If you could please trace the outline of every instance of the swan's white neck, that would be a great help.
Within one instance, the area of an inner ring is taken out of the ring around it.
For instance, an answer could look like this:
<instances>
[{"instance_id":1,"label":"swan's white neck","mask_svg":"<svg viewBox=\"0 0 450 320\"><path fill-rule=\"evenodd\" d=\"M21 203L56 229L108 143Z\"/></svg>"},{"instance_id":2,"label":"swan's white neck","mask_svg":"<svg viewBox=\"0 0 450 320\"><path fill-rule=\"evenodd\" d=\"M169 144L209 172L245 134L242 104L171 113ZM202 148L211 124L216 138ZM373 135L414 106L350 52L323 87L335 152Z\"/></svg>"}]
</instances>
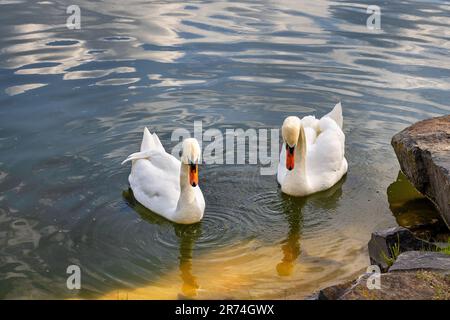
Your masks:
<instances>
[{"instance_id":1,"label":"swan's white neck","mask_svg":"<svg viewBox=\"0 0 450 320\"><path fill-rule=\"evenodd\" d=\"M181 163L180 174L180 196L178 201L176 210L175 214L183 216L186 220L192 219L191 218L200 214L201 215L202 213L198 205L196 197L195 188L190 185L189 180L189 165Z\"/></svg>"},{"instance_id":2,"label":"swan's white neck","mask_svg":"<svg viewBox=\"0 0 450 320\"><path fill-rule=\"evenodd\" d=\"M189 180L189 165L181 163L180 174L180 198L178 204L179 207L181 202L183 202L188 203L195 199L195 195L194 188L190 185Z\"/></svg>"},{"instance_id":3,"label":"swan's white neck","mask_svg":"<svg viewBox=\"0 0 450 320\"><path fill-rule=\"evenodd\" d=\"M295 194L300 195L304 192L308 192L309 188L308 178L306 170L306 153L307 149L306 142L306 137L305 132L303 126L301 126L298 141L295 150L295 160L294 169L286 172L286 176L283 183L282 188L283 191L289 194Z\"/></svg>"},{"instance_id":4,"label":"swan's white neck","mask_svg":"<svg viewBox=\"0 0 450 320\"><path fill-rule=\"evenodd\" d=\"M303 126L300 127L300 132L296 148L294 169L291 171L294 171L296 175L304 175L304 176L306 180L306 147L307 149L306 142L306 137L305 132Z\"/></svg>"}]
</instances>

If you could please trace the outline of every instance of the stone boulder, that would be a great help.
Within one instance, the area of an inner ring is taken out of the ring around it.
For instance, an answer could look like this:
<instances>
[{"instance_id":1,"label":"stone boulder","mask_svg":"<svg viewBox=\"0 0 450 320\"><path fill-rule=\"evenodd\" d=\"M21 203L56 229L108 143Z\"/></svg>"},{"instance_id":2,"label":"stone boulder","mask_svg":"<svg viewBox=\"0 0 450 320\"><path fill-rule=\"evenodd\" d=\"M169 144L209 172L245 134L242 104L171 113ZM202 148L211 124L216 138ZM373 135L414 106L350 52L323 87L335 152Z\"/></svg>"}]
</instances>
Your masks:
<instances>
[{"instance_id":1,"label":"stone boulder","mask_svg":"<svg viewBox=\"0 0 450 320\"><path fill-rule=\"evenodd\" d=\"M374 284L373 280L374 274L365 273L356 280L328 287L319 291L309 298L309 300L421 300L450 300L450 255L438 252L424 251L409 251L400 254L394 264L389 269L388 273L378 274L380 288L374 288L368 284Z\"/></svg>"},{"instance_id":2,"label":"stone boulder","mask_svg":"<svg viewBox=\"0 0 450 320\"><path fill-rule=\"evenodd\" d=\"M312 300L450 300L450 277L448 274L426 270L419 270L417 271L412 271L385 273L380 275L380 289L369 289L367 283L371 274L366 274L354 281L349 282L336 286L329 287L321 290L309 299Z\"/></svg>"},{"instance_id":3,"label":"stone boulder","mask_svg":"<svg viewBox=\"0 0 450 320\"><path fill-rule=\"evenodd\" d=\"M419 191L433 201L440 213L443 219L450 228L450 115L447 115L418 122L398 133L393 137L391 142L396 154L402 170L408 178Z\"/></svg>"},{"instance_id":4,"label":"stone boulder","mask_svg":"<svg viewBox=\"0 0 450 320\"><path fill-rule=\"evenodd\" d=\"M436 249L435 245L417 238L408 229L401 227L395 227L389 229L373 232L368 245L369 256L371 265L378 265L382 272L386 272L390 266L387 259L395 260L394 251L399 251L395 253L401 253L406 251L419 250L432 250Z\"/></svg>"},{"instance_id":5,"label":"stone boulder","mask_svg":"<svg viewBox=\"0 0 450 320\"><path fill-rule=\"evenodd\" d=\"M435 244L416 238L409 230L402 227L395 227L386 230L374 232L368 245L371 264L378 264L382 272L389 271L385 273L365 273L355 280L324 288L308 298L310 300L430 300L435 299L450 300L450 255L439 251L441 249L448 246L448 244ZM379 279L379 288L373 288L374 277ZM386 262L386 258L392 259L393 263L390 267ZM395 246L397 249L394 257L391 248Z\"/></svg>"},{"instance_id":6,"label":"stone boulder","mask_svg":"<svg viewBox=\"0 0 450 320\"><path fill-rule=\"evenodd\" d=\"M450 255L438 252L408 251L410 252L405 252L399 255L393 265L389 268L389 272L407 271L418 270L430 270L450 272Z\"/></svg>"}]
</instances>

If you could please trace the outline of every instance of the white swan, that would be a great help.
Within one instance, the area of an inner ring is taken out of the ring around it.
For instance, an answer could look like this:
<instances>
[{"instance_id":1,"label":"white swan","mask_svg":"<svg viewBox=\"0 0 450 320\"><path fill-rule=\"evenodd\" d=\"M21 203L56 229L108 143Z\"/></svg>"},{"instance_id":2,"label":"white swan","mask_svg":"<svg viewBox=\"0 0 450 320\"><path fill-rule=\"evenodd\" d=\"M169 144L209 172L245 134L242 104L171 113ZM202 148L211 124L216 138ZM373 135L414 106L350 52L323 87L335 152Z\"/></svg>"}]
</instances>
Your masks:
<instances>
[{"instance_id":1,"label":"white swan","mask_svg":"<svg viewBox=\"0 0 450 320\"><path fill-rule=\"evenodd\" d=\"M181 162L166 152L159 139L155 133L151 134L145 127L140 152L129 155L122 164L132 160L132 165L129 182L135 198L147 208L173 222L183 224L190 224L198 222L202 219L205 207L204 197L198 185L198 162L200 158L200 148L196 139L191 138L183 140Z\"/></svg>"},{"instance_id":2,"label":"white swan","mask_svg":"<svg viewBox=\"0 0 450 320\"><path fill-rule=\"evenodd\" d=\"M277 179L283 193L295 196L304 196L328 189L338 182L344 175L347 171L348 165L344 156L345 150L345 136L342 130L343 120L341 103L338 103L331 112L317 120L314 116L307 116L301 119L295 116L290 116L285 119L282 128L283 146L280 155L280 161L278 167Z\"/></svg>"}]
</instances>

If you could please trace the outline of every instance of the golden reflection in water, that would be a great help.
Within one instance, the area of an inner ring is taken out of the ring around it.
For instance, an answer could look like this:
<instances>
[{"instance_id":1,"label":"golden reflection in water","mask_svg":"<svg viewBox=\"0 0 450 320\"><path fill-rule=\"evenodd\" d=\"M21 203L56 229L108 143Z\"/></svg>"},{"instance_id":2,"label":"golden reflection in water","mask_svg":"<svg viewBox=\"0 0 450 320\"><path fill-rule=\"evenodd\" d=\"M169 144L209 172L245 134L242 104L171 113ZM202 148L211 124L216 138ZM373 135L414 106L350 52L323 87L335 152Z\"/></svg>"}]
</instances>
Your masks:
<instances>
[{"instance_id":1,"label":"golden reflection in water","mask_svg":"<svg viewBox=\"0 0 450 320\"><path fill-rule=\"evenodd\" d=\"M197 240L201 233L201 224L197 224L190 226L174 226L175 230L180 242L179 255L179 265L180 275L182 282L181 289L182 293L185 297L192 298L196 297L198 295L197 291L200 287L197 281L197 278L193 275L192 271L193 265L192 261L193 249L195 244L196 238Z\"/></svg>"},{"instance_id":2,"label":"golden reflection in water","mask_svg":"<svg viewBox=\"0 0 450 320\"><path fill-rule=\"evenodd\" d=\"M303 209L309 200L310 201L314 202L317 207L323 206L328 209L332 209L336 208L338 201L342 194L342 186L346 179L345 175L338 183L329 189L319 193L306 197L295 198L281 193L281 195L283 202L283 209L289 228L287 236L281 245L281 249L283 256L282 260L277 264L276 269L279 276L289 276L293 273L297 260L301 253L301 247L300 243L303 224Z\"/></svg>"},{"instance_id":3,"label":"golden reflection in water","mask_svg":"<svg viewBox=\"0 0 450 320\"><path fill-rule=\"evenodd\" d=\"M284 209L289 228L288 234L286 238L282 243L281 248L283 255L281 262L277 264L276 269L279 276L287 276L291 275L298 257L300 256L301 250L300 246L302 214L301 210L306 202L306 198L296 199L297 200L285 199L284 203L286 204ZM281 195L285 198L288 196Z\"/></svg>"},{"instance_id":4,"label":"golden reflection in water","mask_svg":"<svg viewBox=\"0 0 450 320\"><path fill-rule=\"evenodd\" d=\"M283 253L283 257L281 262L277 264L276 269L280 276L288 276L292 274L294 266L296 260L300 254L301 250L300 249L300 234L296 234L291 237L289 237L286 241L281 247Z\"/></svg>"},{"instance_id":5,"label":"golden reflection in water","mask_svg":"<svg viewBox=\"0 0 450 320\"><path fill-rule=\"evenodd\" d=\"M180 225L172 224L176 235L179 241L179 274L182 281L181 288L181 298L195 298L198 294L197 292L200 287L197 279L192 272L193 266L192 260L193 256L193 251L196 240L201 236L201 223L190 225ZM150 211L134 199L132 190L129 189L123 192L123 196L125 199L142 218L150 223L160 224L165 223L169 224L170 222L161 217L154 214L149 214ZM129 298L128 293L127 294L126 298Z\"/></svg>"},{"instance_id":6,"label":"golden reflection in water","mask_svg":"<svg viewBox=\"0 0 450 320\"><path fill-rule=\"evenodd\" d=\"M197 282L197 278L192 274L192 260L187 260L185 261L180 261L180 274L182 281L182 286L181 290L184 295L188 297L192 298L197 296L197 291L199 288L199 286Z\"/></svg>"},{"instance_id":7,"label":"golden reflection in water","mask_svg":"<svg viewBox=\"0 0 450 320\"><path fill-rule=\"evenodd\" d=\"M195 243L202 233L201 223L188 226L172 225L178 240L178 266L149 283L137 288L111 291L99 299L225 299L229 298L242 299L302 298L322 287L357 276L367 263L365 255L358 253L355 260L355 253L365 248L367 242L362 243L356 239L346 239L344 244L334 228L318 233L310 230L305 238L303 227L305 207L308 215L318 214L319 210L328 218L332 217L341 196L344 179L327 191L304 198L295 198L279 193L282 205L280 214L284 215L288 227L285 238L275 245L263 243L257 239L242 240L227 246L218 246L193 257ZM131 192L125 191L124 196L133 208L144 219L153 224L167 224L166 220L154 214L150 215L148 210L131 198Z\"/></svg>"}]
</instances>

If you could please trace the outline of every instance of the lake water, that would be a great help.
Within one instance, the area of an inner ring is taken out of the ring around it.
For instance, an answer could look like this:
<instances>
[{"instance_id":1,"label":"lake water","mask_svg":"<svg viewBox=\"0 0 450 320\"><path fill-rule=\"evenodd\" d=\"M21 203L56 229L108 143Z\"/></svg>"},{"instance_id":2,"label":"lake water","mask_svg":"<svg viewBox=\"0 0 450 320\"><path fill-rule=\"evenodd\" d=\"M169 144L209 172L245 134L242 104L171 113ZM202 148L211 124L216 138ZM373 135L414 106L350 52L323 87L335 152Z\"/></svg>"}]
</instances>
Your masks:
<instances>
[{"instance_id":1,"label":"lake water","mask_svg":"<svg viewBox=\"0 0 450 320\"><path fill-rule=\"evenodd\" d=\"M0 0L0 298L292 298L305 297L319 288L358 276L368 266L367 243L373 230L396 225L387 197L387 187L397 179L399 167L390 143L391 135L417 120L449 113L450 85L450 5L442 1L312 1L198 1L184 4L172 1L75 1L81 7L81 30L66 29L68 1L38 1ZM201 165L200 182L207 204L203 222L189 226L175 226L137 204L128 191L129 166L120 166L122 159L138 149L144 125L157 132L168 151L176 144L169 138L176 127L192 131L194 121L203 121L203 129L252 128L279 128L286 115L326 114L339 100L343 103L348 175L332 189L300 200L281 194L275 176L260 176L259 165ZM82 271L81 290L70 291L66 288L67 266L77 264ZM381 6L381 31L369 30L366 25L368 4Z\"/></svg>"}]
</instances>

